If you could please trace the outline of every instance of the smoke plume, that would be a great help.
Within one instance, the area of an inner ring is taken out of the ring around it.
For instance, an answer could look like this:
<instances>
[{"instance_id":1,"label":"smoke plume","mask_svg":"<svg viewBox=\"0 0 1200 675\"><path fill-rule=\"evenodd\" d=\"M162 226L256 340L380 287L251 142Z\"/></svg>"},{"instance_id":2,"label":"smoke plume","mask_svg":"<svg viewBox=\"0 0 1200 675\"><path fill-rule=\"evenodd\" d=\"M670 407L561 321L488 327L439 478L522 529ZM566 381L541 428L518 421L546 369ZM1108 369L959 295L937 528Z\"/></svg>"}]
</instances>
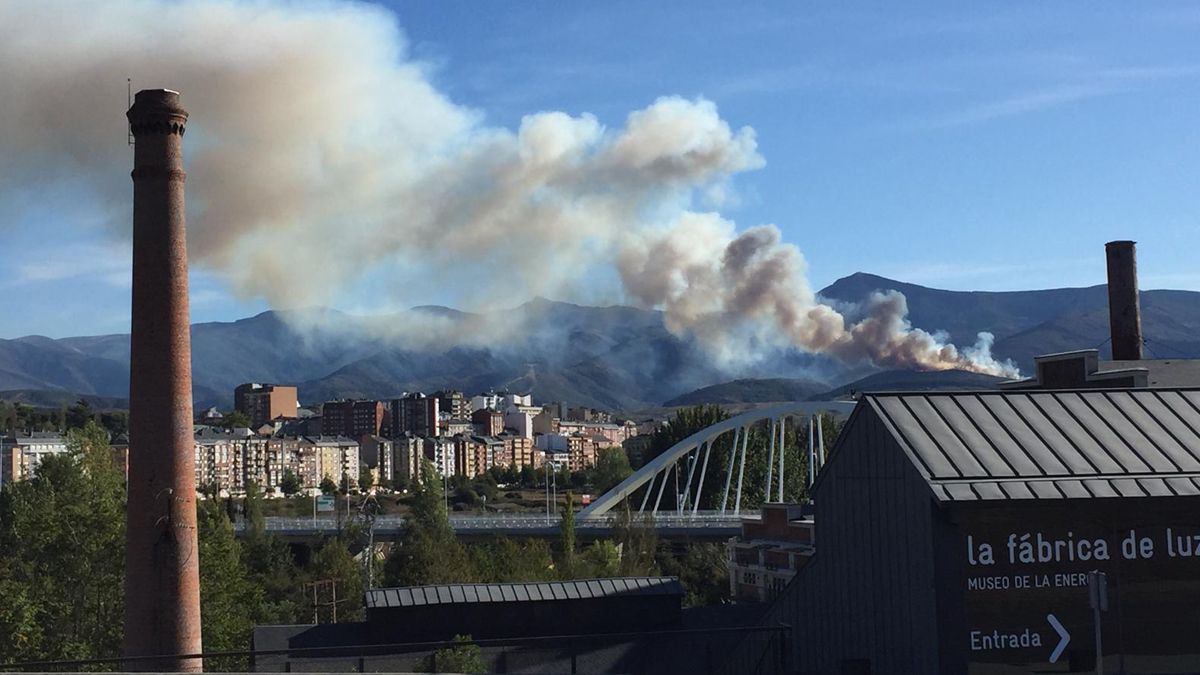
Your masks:
<instances>
[{"instance_id":1,"label":"smoke plume","mask_svg":"<svg viewBox=\"0 0 1200 675\"><path fill-rule=\"evenodd\" d=\"M486 125L480 112L455 104L437 89L426 66L411 59L394 14L358 3L207 0L100 3L49 0L0 5L0 189L0 222L16 218L57 191L69 189L122 235L130 222L123 79L128 74L137 86L178 88L191 114L187 150L190 250L193 262L221 276L236 293L286 308L334 303L367 279L383 291L363 307L420 303L422 289L451 287L466 307L538 295L564 295L616 268L625 296L642 306L663 308L672 331L696 336L723 359L752 358L758 349L794 347L858 364L1014 374L1016 370L989 357L989 335L967 350L908 324L904 296L893 292L871 296L851 319L813 295L801 253L771 225L739 230L717 214L694 210L700 201L718 202L737 174L764 166L751 127L731 128L709 100L662 97L610 129L590 114L539 112L526 116L515 131Z\"/></svg>"}]
</instances>

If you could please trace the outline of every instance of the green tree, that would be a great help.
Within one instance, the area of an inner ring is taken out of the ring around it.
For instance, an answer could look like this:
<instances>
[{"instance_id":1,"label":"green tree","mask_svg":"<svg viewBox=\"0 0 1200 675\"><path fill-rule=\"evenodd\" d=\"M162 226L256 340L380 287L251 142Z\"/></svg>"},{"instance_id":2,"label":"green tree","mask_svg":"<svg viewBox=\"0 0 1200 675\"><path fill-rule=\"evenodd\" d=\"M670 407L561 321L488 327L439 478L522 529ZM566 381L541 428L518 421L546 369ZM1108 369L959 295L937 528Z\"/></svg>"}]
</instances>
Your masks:
<instances>
[{"instance_id":1,"label":"green tree","mask_svg":"<svg viewBox=\"0 0 1200 675\"><path fill-rule=\"evenodd\" d=\"M549 544L545 540L537 539L513 540L503 536L491 542L475 544L469 547L470 556L479 581L490 583L536 581L547 581L555 578L554 563Z\"/></svg>"},{"instance_id":2,"label":"green tree","mask_svg":"<svg viewBox=\"0 0 1200 675\"><path fill-rule=\"evenodd\" d=\"M234 410L224 415L222 419L221 426L228 429L241 428L249 428L253 422L243 411Z\"/></svg>"},{"instance_id":3,"label":"green tree","mask_svg":"<svg viewBox=\"0 0 1200 675\"><path fill-rule=\"evenodd\" d=\"M100 424L109 432L111 437L115 439L117 437L128 433L128 411L108 411L100 413Z\"/></svg>"},{"instance_id":4,"label":"green tree","mask_svg":"<svg viewBox=\"0 0 1200 675\"><path fill-rule=\"evenodd\" d=\"M302 588L301 572L296 565L289 546L277 537L254 525L254 519L247 518L247 528L240 541L242 565L250 582L262 592L261 599L253 613L255 623L278 624L306 621L312 616Z\"/></svg>"},{"instance_id":5,"label":"green tree","mask_svg":"<svg viewBox=\"0 0 1200 675\"><path fill-rule=\"evenodd\" d=\"M408 491L412 485L412 481L408 478L402 475L397 474L391 481L391 488L393 491L403 493Z\"/></svg>"},{"instance_id":6,"label":"green tree","mask_svg":"<svg viewBox=\"0 0 1200 675\"><path fill-rule=\"evenodd\" d=\"M592 483L595 490L598 494L603 494L627 478L632 474L632 469L627 456L622 448L613 447L601 449L592 473Z\"/></svg>"},{"instance_id":7,"label":"green tree","mask_svg":"<svg viewBox=\"0 0 1200 675\"><path fill-rule=\"evenodd\" d=\"M626 499L613 520L616 539L621 549L620 570L621 576L652 576L657 570L656 560L657 534L648 516L640 520L633 515Z\"/></svg>"},{"instance_id":8,"label":"green tree","mask_svg":"<svg viewBox=\"0 0 1200 675\"><path fill-rule=\"evenodd\" d=\"M560 577L564 579L573 579L578 567L576 559L577 554L574 509L574 496L569 490L566 494L566 500L562 510L560 525L560 554L558 567Z\"/></svg>"},{"instance_id":9,"label":"green tree","mask_svg":"<svg viewBox=\"0 0 1200 675\"><path fill-rule=\"evenodd\" d=\"M339 492L344 495L349 494L356 484L355 482L348 473L343 473L338 488Z\"/></svg>"},{"instance_id":10,"label":"green tree","mask_svg":"<svg viewBox=\"0 0 1200 675\"><path fill-rule=\"evenodd\" d=\"M731 598L726 554L722 545L713 543L699 542L688 542L681 553L664 542L659 546L657 561L662 574L678 577L685 590L684 606L705 606L729 603Z\"/></svg>"},{"instance_id":11,"label":"green tree","mask_svg":"<svg viewBox=\"0 0 1200 675\"><path fill-rule=\"evenodd\" d=\"M0 563L0 598L4 598L0 605L0 663L37 659L41 657L40 646L45 637L42 627L38 622L38 610L30 596L29 584L10 578L12 571L6 566Z\"/></svg>"},{"instance_id":12,"label":"green tree","mask_svg":"<svg viewBox=\"0 0 1200 675\"><path fill-rule=\"evenodd\" d=\"M202 628L205 651L232 651L249 649L255 611L262 603L262 590L250 581L241 559L241 548L234 534L233 527L224 509L214 502L206 500L198 504L198 531ZM206 659L205 670L245 670L249 665L245 659L233 658Z\"/></svg>"},{"instance_id":13,"label":"green tree","mask_svg":"<svg viewBox=\"0 0 1200 675\"><path fill-rule=\"evenodd\" d=\"M539 476L536 470L531 465L524 465L519 472L519 482L522 487L531 488L536 487L539 480Z\"/></svg>"},{"instance_id":14,"label":"green tree","mask_svg":"<svg viewBox=\"0 0 1200 675\"><path fill-rule=\"evenodd\" d=\"M11 659L74 659L112 657L120 654L123 608L124 534L124 488L122 475L110 453L107 431L90 421L66 434L69 454L46 457L30 479L8 485L0 495L0 604L0 624L9 630L0 630L0 656Z\"/></svg>"},{"instance_id":15,"label":"green tree","mask_svg":"<svg viewBox=\"0 0 1200 675\"><path fill-rule=\"evenodd\" d=\"M462 644L452 648L440 649L430 656L426 672L441 673L487 673L487 667L483 660L480 648L472 642L470 635L455 635L454 642Z\"/></svg>"},{"instance_id":16,"label":"green tree","mask_svg":"<svg viewBox=\"0 0 1200 675\"><path fill-rule=\"evenodd\" d=\"M458 583L471 581L476 577L467 553L450 526L440 478L430 462L425 461L412 499L410 515L407 519L404 537L393 549L385 564L384 576L389 584L402 586L441 583Z\"/></svg>"},{"instance_id":17,"label":"green tree","mask_svg":"<svg viewBox=\"0 0 1200 675\"><path fill-rule=\"evenodd\" d=\"M338 538L327 538L314 555L310 565L310 574L312 581L320 583L316 593L318 600L317 614L320 621L333 621L332 608L336 602L336 622L362 621L364 586L361 567L349 552L346 542Z\"/></svg>"},{"instance_id":18,"label":"green tree","mask_svg":"<svg viewBox=\"0 0 1200 675\"><path fill-rule=\"evenodd\" d=\"M701 430L727 419L729 415L717 405L702 405L679 409L673 418L659 428L654 434L643 461L647 463L684 439ZM732 441L732 434L725 434L713 446L709 462L709 470L705 475L704 485L701 489L701 508L717 508L723 488L725 468ZM676 506L674 491L668 490L663 493L661 508L672 508ZM680 461L677 466L683 478L687 478L687 461ZM640 489L633 498L640 500L644 494ZM684 486L685 480L679 480L680 485Z\"/></svg>"},{"instance_id":19,"label":"green tree","mask_svg":"<svg viewBox=\"0 0 1200 675\"><path fill-rule=\"evenodd\" d=\"M319 488L323 494L327 495L334 494L338 491L338 485L327 475L322 478Z\"/></svg>"},{"instance_id":20,"label":"green tree","mask_svg":"<svg viewBox=\"0 0 1200 675\"><path fill-rule=\"evenodd\" d=\"M71 406L66 410L65 425L66 429L74 429L83 428L89 421L94 421L96 414L87 401L83 399L79 399L76 403Z\"/></svg>"},{"instance_id":21,"label":"green tree","mask_svg":"<svg viewBox=\"0 0 1200 675\"><path fill-rule=\"evenodd\" d=\"M597 540L582 554L582 565L586 571L586 576L598 578L621 576L621 554L615 543L609 540Z\"/></svg>"},{"instance_id":22,"label":"green tree","mask_svg":"<svg viewBox=\"0 0 1200 675\"><path fill-rule=\"evenodd\" d=\"M364 492L371 490L369 489L374 486L374 475L370 467L363 464L360 468L357 485Z\"/></svg>"},{"instance_id":23,"label":"green tree","mask_svg":"<svg viewBox=\"0 0 1200 675\"><path fill-rule=\"evenodd\" d=\"M301 492L302 488L302 484L299 478L291 468L285 470L281 478L279 487L286 497L291 497Z\"/></svg>"}]
</instances>

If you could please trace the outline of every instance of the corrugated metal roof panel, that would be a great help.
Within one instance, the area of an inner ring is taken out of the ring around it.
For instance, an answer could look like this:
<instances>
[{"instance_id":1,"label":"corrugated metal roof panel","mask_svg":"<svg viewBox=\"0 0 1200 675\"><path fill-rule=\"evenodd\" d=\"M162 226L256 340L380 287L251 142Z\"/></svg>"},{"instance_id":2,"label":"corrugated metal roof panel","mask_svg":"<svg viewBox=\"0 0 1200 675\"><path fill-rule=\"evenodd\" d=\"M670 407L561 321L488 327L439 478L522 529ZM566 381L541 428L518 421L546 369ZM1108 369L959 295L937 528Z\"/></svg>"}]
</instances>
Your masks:
<instances>
[{"instance_id":1,"label":"corrugated metal roof panel","mask_svg":"<svg viewBox=\"0 0 1200 675\"><path fill-rule=\"evenodd\" d=\"M1200 489L1192 479L1184 477L1173 477L1164 479L1167 484L1177 495L1182 496L1200 495Z\"/></svg>"},{"instance_id":2,"label":"corrugated metal roof panel","mask_svg":"<svg viewBox=\"0 0 1200 675\"><path fill-rule=\"evenodd\" d=\"M931 396L930 400L934 408L946 423L950 432L963 448L964 452L972 458L972 470L967 475L998 476L1013 476L1015 473L1006 455L1000 452L973 452L974 448L995 448L996 443L988 436L980 432L975 418L969 416L956 401L960 397L944 396Z\"/></svg>"},{"instance_id":3,"label":"corrugated metal roof panel","mask_svg":"<svg viewBox=\"0 0 1200 675\"><path fill-rule=\"evenodd\" d=\"M1030 481L1027 485L1037 498L1046 499L1061 499L1064 495L1055 482L1050 480L1038 480L1036 481Z\"/></svg>"},{"instance_id":4,"label":"corrugated metal roof panel","mask_svg":"<svg viewBox=\"0 0 1200 675\"><path fill-rule=\"evenodd\" d=\"M1175 493L1167 485L1164 479L1158 478L1143 478L1138 480L1139 487L1150 496L1175 496Z\"/></svg>"},{"instance_id":5,"label":"corrugated metal roof panel","mask_svg":"<svg viewBox=\"0 0 1200 675\"><path fill-rule=\"evenodd\" d=\"M935 497L943 501L1192 495L1200 493L1200 465L1200 390L1156 390L1095 390L1048 392L978 392L923 394L870 394L865 397L931 486Z\"/></svg>"},{"instance_id":6,"label":"corrugated metal roof panel","mask_svg":"<svg viewBox=\"0 0 1200 675\"><path fill-rule=\"evenodd\" d=\"M1021 447L1004 421L1011 417L1011 407L1007 406L1000 407L986 405L976 396L954 398L973 426L995 450L997 454L1002 455L1008 471L1005 475L1033 475L1045 473L1044 469L1038 464L1031 452Z\"/></svg>"},{"instance_id":7,"label":"corrugated metal roof panel","mask_svg":"<svg viewBox=\"0 0 1200 675\"><path fill-rule=\"evenodd\" d=\"M980 481L971 484L979 498L986 500L996 500L1008 498L1008 495L1002 491L997 483L993 482Z\"/></svg>"},{"instance_id":8,"label":"corrugated metal roof panel","mask_svg":"<svg viewBox=\"0 0 1200 675\"><path fill-rule=\"evenodd\" d=\"M1173 413L1153 391L1133 392L1131 398L1138 407L1136 413L1139 426L1145 431L1153 434L1161 451L1182 471L1200 471L1200 459L1186 449L1185 444L1195 447L1200 444L1200 437Z\"/></svg>"},{"instance_id":9,"label":"corrugated metal roof panel","mask_svg":"<svg viewBox=\"0 0 1200 675\"><path fill-rule=\"evenodd\" d=\"M926 452L919 452L916 457L927 475L934 477L946 477L957 476L956 469L921 426L916 419L903 405L898 397L889 397L878 400L885 414L899 429L900 435L904 438L917 443Z\"/></svg>"},{"instance_id":10,"label":"corrugated metal roof panel","mask_svg":"<svg viewBox=\"0 0 1200 675\"><path fill-rule=\"evenodd\" d=\"M1031 426L1029 422L1014 406L1009 398L985 397L978 397L981 407L995 418L999 427L1010 436L1013 442L1011 445L1001 443L996 445L999 451L1007 451L1013 454L1027 454L1035 469L1016 460L1013 461L1019 475L1032 475L1039 473L1050 475L1064 474L1069 470L1060 458Z\"/></svg>"},{"instance_id":11,"label":"corrugated metal roof panel","mask_svg":"<svg viewBox=\"0 0 1200 675\"><path fill-rule=\"evenodd\" d=\"M1012 499L1033 499L1037 497L1032 491L1028 483L1024 481L1010 481L999 483L999 487L1007 498Z\"/></svg>"}]
</instances>

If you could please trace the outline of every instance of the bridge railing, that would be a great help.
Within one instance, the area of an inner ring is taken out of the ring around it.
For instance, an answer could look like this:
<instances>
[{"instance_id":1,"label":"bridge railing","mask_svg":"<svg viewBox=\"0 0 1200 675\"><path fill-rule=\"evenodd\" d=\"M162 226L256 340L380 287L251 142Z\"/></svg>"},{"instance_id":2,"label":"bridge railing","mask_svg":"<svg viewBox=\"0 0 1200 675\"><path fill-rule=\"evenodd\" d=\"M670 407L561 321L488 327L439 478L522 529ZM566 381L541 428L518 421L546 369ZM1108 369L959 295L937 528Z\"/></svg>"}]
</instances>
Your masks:
<instances>
[{"instance_id":1,"label":"bridge railing","mask_svg":"<svg viewBox=\"0 0 1200 675\"><path fill-rule=\"evenodd\" d=\"M476 531L557 528L561 522L561 516L540 514L507 514L503 515L455 515L449 517L450 524L457 531ZM681 514L665 512L651 515L650 520L656 528L727 528L739 526L743 517L717 512L705 512ZM273 532L336 532L339 526L339 519L326 517L266 517L264 521L266 530ZM402 530L405 526L405 519L401 516L385 515L375 517L374 526L375 530ZM576 529L611 528L614 523L609 516L576 519ZM235 524L236 529L244 529L244 522Z\"/></svg>"}]
</instances>

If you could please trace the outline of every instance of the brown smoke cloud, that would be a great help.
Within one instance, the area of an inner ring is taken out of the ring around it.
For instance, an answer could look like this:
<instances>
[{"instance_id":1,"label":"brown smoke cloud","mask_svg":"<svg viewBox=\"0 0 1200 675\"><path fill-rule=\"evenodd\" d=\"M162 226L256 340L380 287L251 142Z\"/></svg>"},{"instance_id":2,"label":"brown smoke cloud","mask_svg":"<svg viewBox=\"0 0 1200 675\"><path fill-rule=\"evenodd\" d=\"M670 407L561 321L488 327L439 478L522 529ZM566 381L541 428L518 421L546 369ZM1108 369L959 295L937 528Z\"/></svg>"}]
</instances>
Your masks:
<instances>
[{"instance_id":1,"label":"brown smoke cloud","mask_svg":"<svg viewBox=\"0 0 1200 675\"><path fill-rule=\"evenodd\" d=\"M799 347L807 351L832 355L848 363L869 362L880 366L929 370L957 369L1015 377L1017 370L1010 362L999 362L990 354L992 335L981 333L975 345L961 350L938 336L910 326L905 298L900 292L874 293L858 308L861 318L851 324L841 312L820 301L808 283L804 258L796 246L782 242L779 230L771 225L752 227L738 234L734 224L714 213L683 213L670 227L625 238L618 257L618 267L625 289L642 304L664 308L670 329L700 335L724 359L737 362L749 336L754 344Z\"/></svg>"},{"instance_id":2,"label":"brown smoke cloud","mask_svg":"<svg viewBox=\"0 0 1200 675\"><path fill-rule=\"evenodd\" d=\"M854 323L815 297L807 282L803 257L770 225L738 231L719 215L691 210L698 197L723 194L734 175L764 166L752 128L732 129L710 101L664 97L629 115L619 128L606 128L594 116L542 111L524 118L516 131L486 126L479 113L456 104L436 89L425 66L408 58L404 37L393 15L381 8L352 3L207 0L106 3L48 0L0 4L0 63L0 218L27 207L30 197L57 185L79 190L121 230L129 222L123 79L129 74L137 86L179 88L192 117L188 132L189 243L193 261L223 277L234 291L285 308L335 303L366 276L385 279L385 294L376 305L420 303L413 291L434 282L456 288L464 305L563 293L582 278L616 267L626 295L643 306L664 308L672 331L693 334L730 361L751 357L761 345L794 346L854 363L1014 374L1015 369L990 358L987 339L963 351L907 323L904 297L894 293L869 298Z\"/></svg>"}]
</instances>

